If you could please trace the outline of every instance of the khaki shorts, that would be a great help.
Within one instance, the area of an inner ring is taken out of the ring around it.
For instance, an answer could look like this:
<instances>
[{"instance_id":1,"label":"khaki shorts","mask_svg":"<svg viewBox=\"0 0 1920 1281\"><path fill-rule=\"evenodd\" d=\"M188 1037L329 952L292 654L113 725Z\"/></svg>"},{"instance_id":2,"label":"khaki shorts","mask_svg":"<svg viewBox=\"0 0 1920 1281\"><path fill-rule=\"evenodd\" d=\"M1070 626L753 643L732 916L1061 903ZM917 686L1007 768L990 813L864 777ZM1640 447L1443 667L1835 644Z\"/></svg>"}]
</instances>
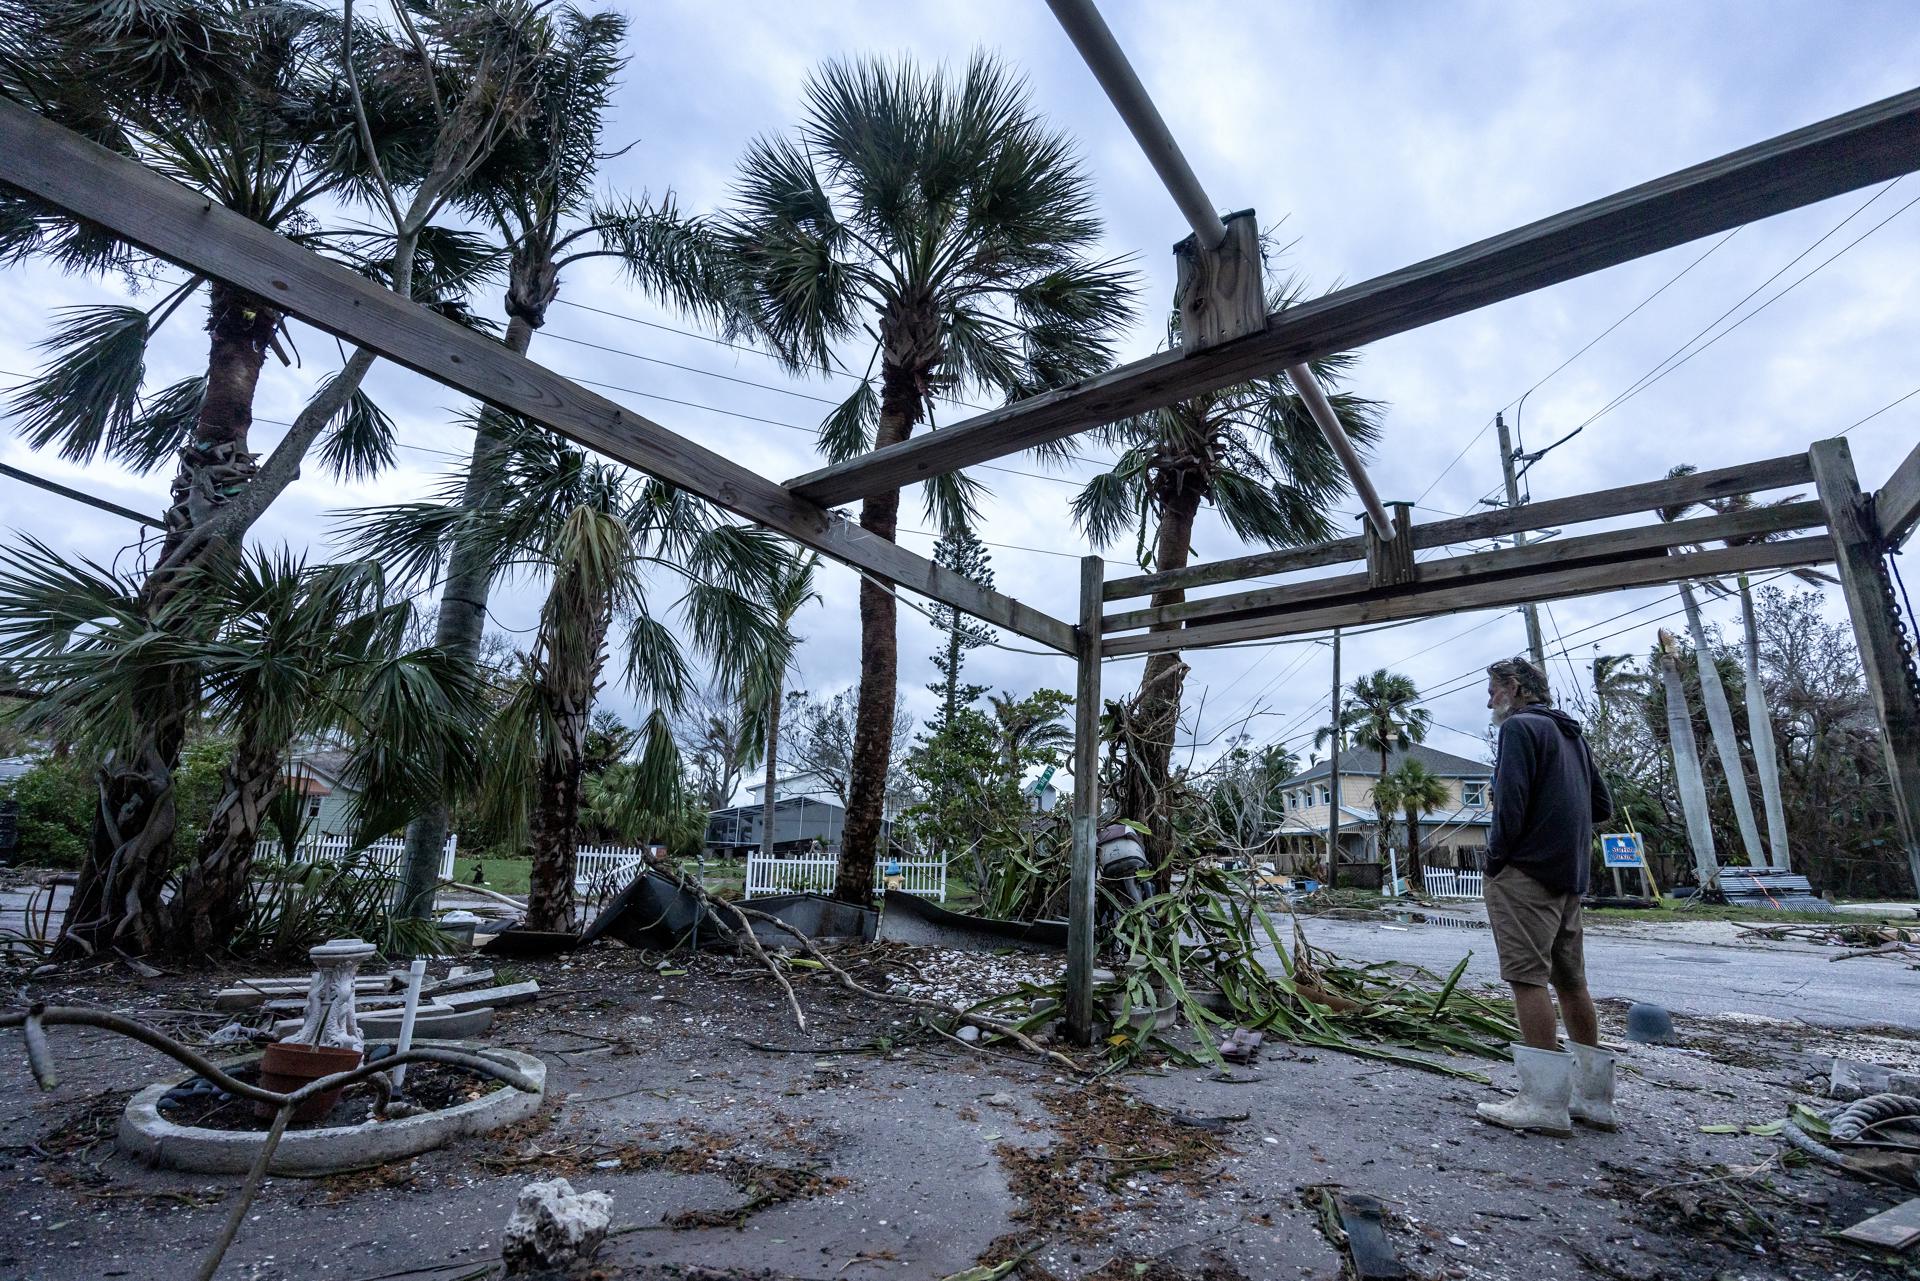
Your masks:
<instances>
[{"instance_id":1,"label":"khaki shorts","mask_svg":"<svg viewBox=\"0 0 1920 1281\"><path fill-rule=\"evenodd\" d=\"M1555 894L1523 871L1509 865L1487 883L1484 898L1500 962L1501 978L1508 983L1573 989L1585 987L1581 906L1579 894Z\"/></svg>"}]
</instances>

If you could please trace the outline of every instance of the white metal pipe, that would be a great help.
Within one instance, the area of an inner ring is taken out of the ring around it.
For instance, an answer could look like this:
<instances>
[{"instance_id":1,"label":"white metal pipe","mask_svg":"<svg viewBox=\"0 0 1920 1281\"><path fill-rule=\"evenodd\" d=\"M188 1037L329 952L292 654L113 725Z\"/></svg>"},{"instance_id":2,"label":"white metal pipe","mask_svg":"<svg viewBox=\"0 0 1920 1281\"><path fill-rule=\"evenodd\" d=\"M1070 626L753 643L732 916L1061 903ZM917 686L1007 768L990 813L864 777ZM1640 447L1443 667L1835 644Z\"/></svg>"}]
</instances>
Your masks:
<instances>
[{"instance_id":1,"label":"white metal pipe","mask_svg":"<svg viewBox=\"0 0 1920 1281\"><path fill-rule=\"evenodd\" d=\"M396 1054L405 1054L411 1047L420 995L427 962L424 957L415 957L410 962L401 1024L396 1045ZM403 1064L392 1071L392 1086L397 1093L403 1087L408 1065Z\"/></svg>"},{"instance_id":2,"label":"white metal pipe","mask_svg":"<svg viewBox=\"0 0 1920 1281\"><path fill-rule=\"evenodd\" d=\"M1204 248L1216 249L1225 241L1228 230L1093 0L1047 0L1049 7L1122 118ZM1379 499L1354 446L1339 423L1317 379L1303 363L1288 368L1288 374L1316 422L1343 465L1381 538L1392 538L1393 523Z\"/></svg>"},{"instance_id":3,"label":"white metal pipe","mask_svg":"<svg viewBox=\"0 0 1920 1281\"><path fill-rule=\"evenodd\" d=\"M1046 0L1050 8L1122 118L1205 249L1216 249L1224 242L1228 231L1093 0Z\"/></svg>"},{"instance_id":4,"label":"white metal pipe","mask_svg":"<svg viewBox=\"0 0 1920 1281\"><path fill-rule=\"evenodd\" d=\"M1394 523L1380 499L1351 440L1344 431L1323 389L1305 363L1287 367L1286 372L1296 391L1346 470L1369 518L1380 538L1384 540L1393 538Z\"/></svg>"}]
</instances>

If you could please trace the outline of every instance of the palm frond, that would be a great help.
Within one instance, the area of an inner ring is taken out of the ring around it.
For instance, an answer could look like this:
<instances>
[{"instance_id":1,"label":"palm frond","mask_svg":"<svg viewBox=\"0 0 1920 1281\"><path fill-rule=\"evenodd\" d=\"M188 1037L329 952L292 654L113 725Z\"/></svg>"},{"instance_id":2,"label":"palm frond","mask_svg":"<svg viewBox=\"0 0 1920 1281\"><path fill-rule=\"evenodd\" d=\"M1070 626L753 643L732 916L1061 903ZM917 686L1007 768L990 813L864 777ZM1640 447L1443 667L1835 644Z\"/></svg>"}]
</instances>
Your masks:
<instances>
[{"instance_id":1,"label":"palm frond","mask_svg":"<svg viewBox=\"0 0 1920 1281\"><path fill-rule=\"evenodd\" d=\"M828 460L835 463L848 461L872 449L879 418L879 397L871 379L862 379L854 389L821 423L818 438L819 447Z\"/></svg>"},{"instance_id":2,"label":"palm frond","mask_svg":"<svg viewBox=\"0 0 1920 1281\"><path fill-rule=\"evenodd\" d=\"M53 333L37 346L51 357L38 373L14 392L8 409L20 419L19 431L36 450L58 442L62 456L77 461L91 460L108 442L127 436L139 409L139 392L144 379L146 346L150 331L148 313L138 308L112 304L63 308L56 312L57 325Z\"/></svg>"},{"instance_id":3,"label":"palm frond","mask_svg":"<svg viewBox=\"0 0 1920 1281\"><path fill-rule=\"evenodd\" d=\"M343 480L366 480L393 466L395 458L395 424L362 387L356 387L320 441L320 460L332 475ZM316 392L316 398L325 396L336 375L330 375Z\"/></svg>"}]
</instances>

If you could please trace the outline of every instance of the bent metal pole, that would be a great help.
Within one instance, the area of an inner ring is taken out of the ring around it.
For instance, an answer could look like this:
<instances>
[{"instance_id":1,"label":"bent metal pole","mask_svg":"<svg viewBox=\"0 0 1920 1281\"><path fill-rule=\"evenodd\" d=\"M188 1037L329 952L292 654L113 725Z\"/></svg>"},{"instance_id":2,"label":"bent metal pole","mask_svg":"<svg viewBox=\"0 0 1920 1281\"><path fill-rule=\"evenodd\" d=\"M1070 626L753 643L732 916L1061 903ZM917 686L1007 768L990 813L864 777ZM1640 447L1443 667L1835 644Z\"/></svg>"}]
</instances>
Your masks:
<instances>
[{"instance_id":1,"label":"bent metal pole","mask_svg":"<svg viewBox=\"0 0 1920 1281\"><path fill-rule=\"evenodd\" d=\"M1215 250L1225 241L1228 231L1093 0L1046 0L1051 10L1110 100L1191 227L1203 249ZM1393 538L1394 522L1379 499L1355 447L1343 429L1315 375L1304 363L1287 367L1287 375L1348 474L1373 526L1383 540Z\"/></svg>"}]
</instances>

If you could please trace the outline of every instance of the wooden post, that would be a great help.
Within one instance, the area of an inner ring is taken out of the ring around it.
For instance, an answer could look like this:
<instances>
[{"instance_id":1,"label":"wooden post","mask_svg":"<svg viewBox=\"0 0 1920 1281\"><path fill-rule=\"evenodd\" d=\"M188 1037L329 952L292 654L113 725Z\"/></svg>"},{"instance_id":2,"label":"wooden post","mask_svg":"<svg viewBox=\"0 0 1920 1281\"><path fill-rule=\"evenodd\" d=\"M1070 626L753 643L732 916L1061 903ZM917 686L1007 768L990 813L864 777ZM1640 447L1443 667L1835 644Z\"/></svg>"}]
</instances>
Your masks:
<instances>
[{"instance_id":1,"label":"wooden post","mask_svg":"<svg viewBox=\"0 0 1920 1281\"><path fill-rule=\"evenodd\" d=\"M1904 647L1896 604L1892 598L1884 561L1886 548L1871 505L1861 491L1847 441L1837 438L1815 442L1809 453L1814 478L1835 548L1835 562L1862 658L1866 683L1879 718L1894 810L1916 888L1920 893L1920 706L1910 649Z\"/></svg>"},{"instance_id":2,"label":"wooden post","mask_svg":"<svg viewBox=\"0 0 1920 1281\"><path fill-rule=\"evenodd\" d=\"M1418 572L1415 566L1410 503L1398 502L1393 504L1394 530L1392 538L1383 538L1370 522L1365 531L1369 587L1376 588L1400 585L1416 581Z\"/></svg>"},{"instance_id":3,"label":"wooden post","mask_svg":"<svg viewBox=\"0 0 1920 1281\"><path fill-rule=\"evenodd\" d=\"M1101 707L1100 616L1103 594L1104 562L1100 556L1083 557L1075 708L1074 789L1071 813L1072 844L1070 872L1065 1012L1069 1037L1078 1044L1090 1044L1094 1036L1093 973L1095 954L1095 893L1099 815L1099 724Z\"/></svg>"},{"instance_id":4,"label":"wooden post","mask_svg":"<svg viewBox=\"0 0 1920 1281\"><path fill-rule=\"evenodd\" d=\"M1228 215L1224 222L1228 234L1215 250L1200 244L1197 235L1191 235L1174 245L1177 270L1175 304L1181 318L1181 351L1194 353L1237 337L1264 330L1267 320L1257 219L1251 209Z\"/></svg>"}]
</instances>

